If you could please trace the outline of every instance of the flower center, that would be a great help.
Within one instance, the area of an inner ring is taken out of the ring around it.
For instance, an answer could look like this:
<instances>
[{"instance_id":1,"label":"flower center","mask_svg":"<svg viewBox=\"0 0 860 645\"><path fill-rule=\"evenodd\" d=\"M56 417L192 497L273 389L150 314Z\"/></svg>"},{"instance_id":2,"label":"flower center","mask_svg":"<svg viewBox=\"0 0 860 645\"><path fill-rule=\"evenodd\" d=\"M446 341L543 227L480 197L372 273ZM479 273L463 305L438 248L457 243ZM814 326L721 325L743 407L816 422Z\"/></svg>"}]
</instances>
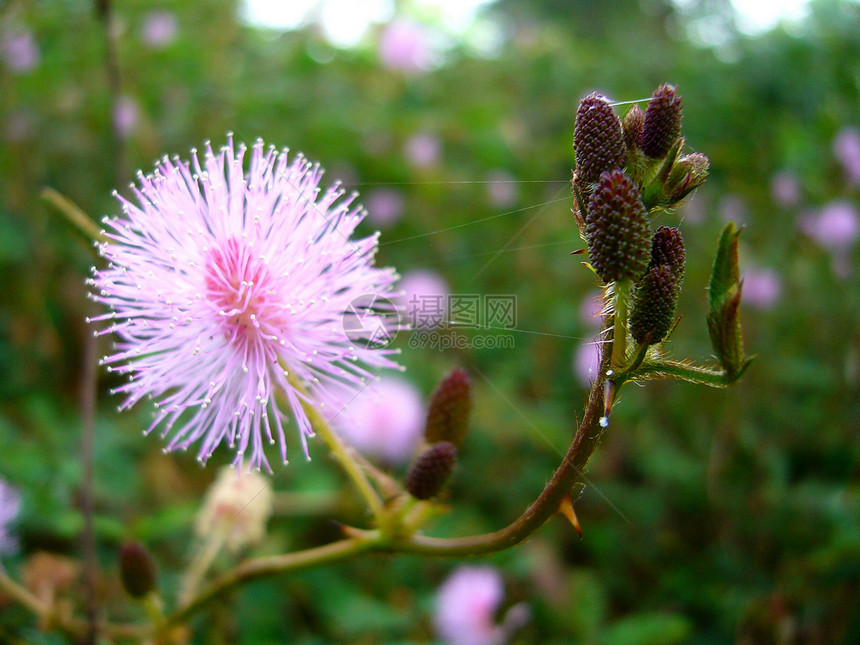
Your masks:
<instances>
[{"instance_id":1,"label":"flower center","mask_svg":"<svg viewBox=\"0 0 860 645\"><path fill-rule=\"evenodd\" d=\"M265 337L281 337L287 320L275 297L275 281L265 262L246 243L231 237L223 244L207 251L205 263L205 280L206 294L210 302L215 305L222 319L225 335L230 342L244 344Z\"/></svg>"}]
</instances>

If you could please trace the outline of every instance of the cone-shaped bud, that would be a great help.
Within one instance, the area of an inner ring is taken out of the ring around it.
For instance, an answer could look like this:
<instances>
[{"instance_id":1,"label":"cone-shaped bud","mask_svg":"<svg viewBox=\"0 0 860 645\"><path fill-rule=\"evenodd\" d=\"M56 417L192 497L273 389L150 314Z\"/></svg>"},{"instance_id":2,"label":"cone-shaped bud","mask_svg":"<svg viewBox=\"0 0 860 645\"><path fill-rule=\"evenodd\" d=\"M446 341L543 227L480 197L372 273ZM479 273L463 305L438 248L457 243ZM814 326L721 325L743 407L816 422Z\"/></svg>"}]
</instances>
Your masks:
<instances>
[{"instance_id":1,"label":"cone-shaped bud","mask_svg":"<svg viewBox=\"0 0 860 645\"><path fill-rule=\"evenodd\" d=\"M438 386L430 401L425 429L425 438L428 443L433 443L445 441L460 445L467 434L471 409L471 383L467 373L461 369L452 371Z\"/></svg>"},{"instance_id":2,"label":"cone-shaped bud","mask_svg":"<svg viewBox=\"0 0 860 645\"><path fill-rule=\"evenodd\" d=\"M662 158L670 151L680 135L682 115L681 96L677 94L675 87L668 84L663 84L653 93L646 110L642 135L640 141L640 148L646 156L653 158Z\"/></svg>"},{"instance_id":3,"label":"cone-shaped bud","mask_svg":"<svg viewBox=\"0 0 860 645\"><path fill-rule=\"evenodd\" d=\"M708 289L709 293L709 311L707 320L711 342L717 357L729 378L738 379L751 361L744 353L743 340L739 314L742 286L739 278L738 259L738 239L740 232L733 222L729 222L722 231Z\"/></svg>"},{"instance_id":4,"label":"cone-shaped bud","mask_svg":"<svg viewBox=\"0 0 860 645\"><path fill-rule=\"evenodd\" d=\"M700 152L682 156L675 162L664 188L665 193L668 197L667 204L673 204L681 200L693 190L704 183L708 175L709 167L709 159Z\"/></svg>"},{"instance_id":5,"label":"cone-shaped bud","mask_svg":"<svg viewBox=\"0 0 860 645\"><path fill-rule=\"evenodd\" d=\"M673 227L659 226L652 239L650 267L667 265L672 271L677 280L682 279L685 266L685 245L679 230Z\"/></svg>"},{"instance_id":6,"label":"cone-shaped bud","mask_svg":"<svg viewBox=\"0 0 860 645\"><path fill-rule=\"evenodd\" d=\"M121 544L119 556L120 575L123 586L132 597L141 598L155 590L157 581L157 567L151 555L143 545L137 542L131 541Z\"/></svg>"},{"instance_id":7,"label":"cone-shaped bud","mask_svg":"<svg viewBox=\"0 0 860 645\"><path fill-rule=\"evenodd\" d=\"M574 131L574 147L576 174L583 182L592 183L598 180L602 172L622 167L626 159L626 150L620 120L605 96L594 93L581 100L576 117Z\"/></svg>"},{"instance_id":8,"label":"cone-shaped bud","mask_svg":"<svg viewBox=\"0 0 860 645\"><path fill-rule=\"evenodd\" d=\"M589 203L587 226L587 240L591 264L598 275L607 283L630 279L635 280L642 276L649 264L651 247L651 235L647 213L638 191L632 180L619 170L603 173Z\"/></svg>"},{"instance_id":9,"label":"cone-shaped bud","mask_svg":"<svg viewBox=\"0 0 860 645\"><path fill-rule=\"evenodd\" d=\"M406 490L415 498L421 500L427 500L437 495L456 465L457 449L451 442L439 442L428 447L413 463L408 470L405 482Z\"/></svg>"},{"instance_id":10,"label":"cone-shaped bud","mask_svg":"<svg viewBox=\"0 0 860 645\"><path fill-rule=\"evenodd\" d=\"M634 104L632 108L627 113L622 123L624 140L626 146L628 151L638 148L641 139L645 121L645 114L638 105Z\"/></svg>"},{"instance_id":11,"label":"cone-shaped bud","mask_svg":"<svg viewBox=\"0 0 860 645\"><path fill-rule=\"evenodd\" d=\"M651 267L637 284L630 320L631 335L639 343L655 344L663 340L668 334L674 323L680 289L679 281L669 265L659 265Z\"/></svg>"}]
</instances>

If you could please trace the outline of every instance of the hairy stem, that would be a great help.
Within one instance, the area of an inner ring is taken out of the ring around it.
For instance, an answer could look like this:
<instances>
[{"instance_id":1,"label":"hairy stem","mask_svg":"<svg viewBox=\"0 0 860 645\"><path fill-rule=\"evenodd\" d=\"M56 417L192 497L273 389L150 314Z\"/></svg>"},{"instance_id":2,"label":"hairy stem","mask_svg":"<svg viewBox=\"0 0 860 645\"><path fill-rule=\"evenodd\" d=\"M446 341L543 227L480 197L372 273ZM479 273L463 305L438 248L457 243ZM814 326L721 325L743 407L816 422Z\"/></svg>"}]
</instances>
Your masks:
<instances>
[{"instance_id":1,"label":"hairy stem","mask_svg":"<svg viewBox=\"0 0 860 645\"><path fill-rule=\"evenodd\" d=\"M621 378L625 381L670 378L721 388L730 386L739 378L740 374L729 376L724 370L711 367L699 366L687 362L667 359L646 360L637 368L624 373Z\"/></svg>"},{"instance_id":2,"label":"hairy stem","mask_svg":"<svg viewBox=\"0 0 860 645\"><path fill-rule=\"evenodd\" d=\"M622 369L626 362L629 309L629 303L631 284L630 280L624 280L615 283L614 294L614 327L611 363L611 369L616 370Z\"/></svg>"}]
</instances>

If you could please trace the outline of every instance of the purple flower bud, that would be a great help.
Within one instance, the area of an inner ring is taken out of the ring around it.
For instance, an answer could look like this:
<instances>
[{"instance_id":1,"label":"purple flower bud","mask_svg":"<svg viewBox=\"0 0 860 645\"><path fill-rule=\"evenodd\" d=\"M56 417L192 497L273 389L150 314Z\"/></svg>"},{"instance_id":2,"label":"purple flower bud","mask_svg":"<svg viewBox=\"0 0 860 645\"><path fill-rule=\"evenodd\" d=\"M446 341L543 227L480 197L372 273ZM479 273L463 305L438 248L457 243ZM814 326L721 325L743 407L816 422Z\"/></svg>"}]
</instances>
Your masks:
<instances>
[{"instance_id":1,"label":"purple flower bud","mask_svg":"<svg viewBox=\"0 0 860 645\"><path fill-rule=\"evenodd\" d=\"M653 93L646 110L642 135L640 146L645 155L652 158L661 158L667 154L680 136L682 116L681 96L677 94L675 87L668 84L663 84Z\"/></svg>"},{"instance_id":2,"label":"purple flower bud","mask_svg":"<svg viewBox=\"0 0 860 645\"><path fill-rule=\"evenodd\" d=\"M626 159L626 150L620 121L606 98L598 93L594 93L581 100L576 116L574 132L574 143L575 163L577 176L582 182L591 183L597 181L602 173L622 167Z\"/></svg>"},{"instance_id":3,"label":"purple flower bud","mask_svg":"<svg viewBox=\"0 0 860 645\"><path fill-rule=\"evenodd\" d=\"M439 442L428 447L411 465L405 478L405 488L415 499L426 500L436 496L452 472L456 464L457 454L457 448L451 442Z\"/></svg>"},{"instance_id":4,"label":"purple flower bud","mask_svg":"<svg viewBox=\"0 0 860 645\"><path fill-rule=\"evenodd\" d=\"M589 203L587 223L587 239L591 264L604 282L609 282L639 278L646 270L650 259L651 243L651 234L648 215L639 193L633 181L620 170L603 173Z\"/></svg>"},{"instance_id":5,"label":"purple flower bud","mask_svg":"<svg viewBox=\"0 0 860 645\"><path fill-rule=\"evenodd\" d=\"M680 289L679 282L670 266L664 264L651 267L637 284L630 320L631 335L639 343L655 344L663 340L668 334L674 323Z\"/></svg>"},{"instance_id":6,"label":"purple flower bud","mask_svg":"<svg viewBox=\"0 0 860 645\"><path fill-rule=\"evenodd\" d=\"M467 373L462 368L453 371L441 382L433 395L429 405L425 430L425 439L431 443L445 441L460 445L465 438L468 428L471 409L471 383Z\"/></svg>"},{"instance_id":7,"label":"purple flower bud","mask_svg":"<svg viewBox=\"0 0 860 645\"><path fill-rule=\"evenodd\" d=\"M121 545L119 554L120 576L125 589L133 598L141 598L155 590L158 576L156 565L150 553L143 545L137 542L126 542Z\"/></svg>"}]
</instances>

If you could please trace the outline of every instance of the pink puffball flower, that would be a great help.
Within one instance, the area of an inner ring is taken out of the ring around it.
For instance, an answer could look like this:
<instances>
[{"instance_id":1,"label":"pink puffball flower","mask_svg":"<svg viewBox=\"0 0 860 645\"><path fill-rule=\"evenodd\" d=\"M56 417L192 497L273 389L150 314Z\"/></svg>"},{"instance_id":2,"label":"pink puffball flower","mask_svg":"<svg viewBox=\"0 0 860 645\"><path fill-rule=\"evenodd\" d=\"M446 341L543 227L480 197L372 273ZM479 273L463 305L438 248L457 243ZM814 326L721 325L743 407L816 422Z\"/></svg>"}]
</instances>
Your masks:
<instances>
[{"instance_id":1,"label":"pink puffball flower","mask_svg":"<svg viewBox=\"0 0 860 645\"><path fill-rule=\"evenodd\" d=\"M590 328L595 329L600 327L603 321L602 315L605 304L603 291L595 290L590 292L580 303L579 312L580 318L584 325Z\"/></svg>"},{"instance_id":2,"label":"pink puffball flower","mask_svg":"<svg viewBox=\"0 0 860 645\"><path fill-rule=\"evenodd\" d=\"M493 567L463 566L452 573L443 583L437 593L434 622L437 633L447 645L500 645L506 641L510 632L528 619L528 608L520 604L509 610L503 624L495 624L495 615L504 598L504 585L500 574Z\"/></svg>"},{"instance_id":3,"label":"pink puffball flower","mask_svg":"<svg viewBox=\"0 0 860 645\"><path fill-rule=\"evenodd\" d=\"M8 69L14 74L21 75L31 71L40 63L40 51L33 34L28 30L11 30L0 35L0 53Z\"/></svg>"},{"instance_id":4,"label":"pink puffball flower","mask_svg":"<svg viewBox=\"0 0 860 645\"><path fill-rule=\"evenodd\" d=\"M419 133L412 136L405 142L404 149L404 154L407 160L415 167L424 168L432 166L437 163L441 155L441 143L437 136L427 133Z\"/></svg>"},{"instance_id":5,"label":"pink puffball flower","mask_svg":"<svg viewBox=\"0 0 860 645\"><path fill-rule=\"evenodd\" d=\"M18 491L0 478L0 555L9 555L13 554L17 551L18 545L16 538L12 535L10 535L8 526L18 515L20 508L20 495Z\"/></svg>"},{"instance_id":6,"label":"pink puffball flower","mask_svg":"<svg viewBox=\"0 0 860 645\"><path fill-rule=\"evenodd\" d=\"M449 292L448 286L443 277L437 273L427 270L415 270L406 273L400 282L401 298L400 296L401 310L412 329L426 330L443 327L449 320L448 302Z\"/></svg>"},{"instance_id":7,"label":"pink puffball flower","mask_svg":"<svg viewBox=\"0 0 860 645\"><path fill-rule=\"evenodd\" d=\"M801 227L805 233L815 240L818 245L824 249L837 253L847 252L854 244L860 235L860 218L856 207L848 201L838 200L829 203L822 208L817 215L810 215L801 221Z\"/></svg>"},{"instance_id":8,"label":"pink puffball flower","mask_svg":"<svg viewBox=\"0 0 860 645\"><path fill-rule=\"evenodd\" d=\"M169 11L161 10L156 10L148 13L141 28L141 36L144 43L154 50L162 49L170 45L175 39L178 31L177 24L177 20L175 14Z\"/></svg>"},{"instance_id":9,"label":"pink puffball flower","mask_svg":"<svg viewBox=\"0 0 860 645\"><path fill-rule=\"evenodd\" d=\"M374 190L367 194L366 198L366 202L368 213L367 220L381 227L390 226L397 222L400 218L403 212L404 206L404 198L401 192L397 190L384 188L380 188Z\"/></svg>"},{"instance_id":10,"label":"pink puffball flower","mask_svg":"<svg viewBox=\"0 0 860 645\"><path fill-rule=\"evenodd\" d=\"M120 96L114 107L113 114L113 121L115 129L119 137L123 139L129 138L134 132L138 124L140 116L140 112L137 101L129 96Z\"/></svg>"},{"instance_id":11,"label":"pink puffball flower","mask_svg":"<svg viewBox=\"0 0 860 645\"><path fill-rule=\"evenodd\" d=\"M330 422L345 440L366 456L377 458L389 464L403 464L411 459L422 436L426 413L422 396L412 384L403 380L389 377L379 377L360 392L347 392L342 405L338 409L338 413Z\"/></svg>"},{"instance_id":12,"label":"pink puffball flower","mask_svg":"<svg viewBox=\"0 0 860 645\"><path fill-rule=\"evenodd\" d=\"M764 310L771 309L779 300L782 290L782 282L777 272L772 269L751 269L744 272L743 277L743 289L741 302L748 306Z\"/></svg>"},{"instance_id":13,"label":"pink puffball flower","mask_svg":"<svg viewBox=\"0 0 860 645\"><path fill-rule=\"evenodd\" d=\"M343 328L344 312L355 311L357 299L376 308L386 305L397 276L393 270L373 267L379 234L354 241L351 236L366 212L337 184L321 193L318 187L323 170L300 155L293 158L258 140L251 150L247 174L243 165L248 149L230 138L217 154L207 142L202 161L193 149L191 162L164 157L151 175L138 174L138 184L132 188L137 204L118 196L124 214L104 220L106 229L98 248L108 267L93 270L92 297L110 310L92 320L110 323L97 334L116 333L116 351L102 359L108 370L129 376L127 382L113 390L126 396L119 409L126 409L146 398L155 400L156 414L145 434L158 428L168 441L165 450L186 449L199 442L197 459L204 464L222 442L236 451L235 463L271 470L263 445L277 444L284 464L287 454L284 426L290 415L296 420L304 453L308 457L307 438L315 434L301 403L334 405L342 389L358 391L379 369L399 367L389 357L395 350L354 341Z\"/></svg>"},{"instance_id":14,"label":"pink puffball flower","mask_svg":"<svg viewBox=\"0 0 860 645\"><path fill-rule=\"evenodd\" d=\"M422 26L410 21L400 19L391 22L382 31L379 43L379 55L382 63L387 69L398 70L408 73L416 73L427 70L431 63L431 53L427 31Z\"/></svg>"},{"instance_id":15,"label":"pink puffball flower","mask_svg":"<svg viewBox=\"0 0 860 645\"><path fill-rule=\"evenodd\" d=\"M585 342L579 345L574 354L573 361L573 371L578 380L583 387L590 387L596 378L598 373L600 361L600 350L599 341L595 341Z\"/></svg>"},{"instance_id":16,"label":"pink puffball flower","mask_svg":"<svg viewBox=\"0 0 860 645\"><path fill-rule=\"evenodd\" d=\"M850 127L846 127L839 132L833 143L833 151L835 156L842 166L848 182L852 185L860 184L860 130Z\"/></svg>"},{"instance_id":17,"label":"pink puffball flower","mask_svg":"<svg viewBox=\"0 0 860 645\"><path fill-rule=\"evenodd\" d=\"M795 174L786 170L775 173L771 178L770 186L772 199L779 206L787 208L797 206L800 201L801 195L801 187Z\"/></svg>"},{"instance_id":18,"label":"pink puffball flower","mask_svg":"<svg viewBox=\"0 0 860 645\"><path fill-rule=\"evenodd\" d=\"M504 170L494 170L487 174L487 194L489 203L495 208L507 208L512 206L516 203L518 196L517 182L513 175Z\"/></svg>"},{"instance_id":19,"label":"pink puffball flower","mask_svg":"<svg viewBox=\"0 0 860 645\"><path fill-rule=\"evenodd\" d=\"M40 63L40 52L33 34L28 30L8 30L0 36L0 51L7 68L15 74L24 74L33 70Z\"/></svg>"}]
</instances>

